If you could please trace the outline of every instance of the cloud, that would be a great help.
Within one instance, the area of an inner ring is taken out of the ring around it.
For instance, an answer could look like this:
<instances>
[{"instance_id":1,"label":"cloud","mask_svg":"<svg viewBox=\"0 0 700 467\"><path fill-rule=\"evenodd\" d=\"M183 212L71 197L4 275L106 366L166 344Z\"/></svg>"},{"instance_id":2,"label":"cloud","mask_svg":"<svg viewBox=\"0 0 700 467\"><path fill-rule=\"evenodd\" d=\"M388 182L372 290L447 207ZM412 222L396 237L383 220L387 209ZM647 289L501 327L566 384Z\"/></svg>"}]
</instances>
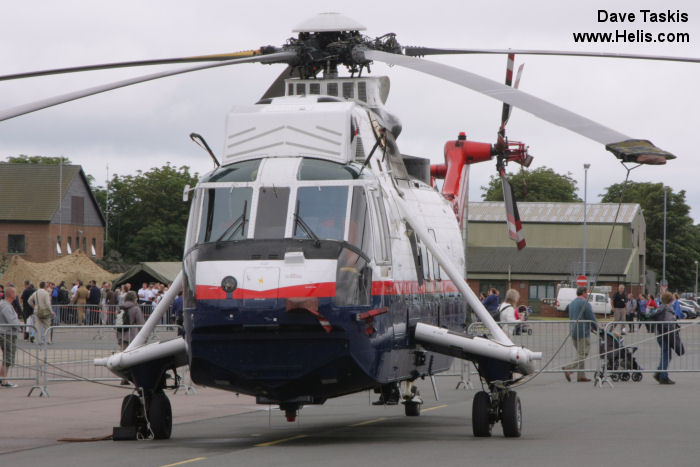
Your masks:
<instances>
[{"instance_id":1,"label":"cloud","mask_svg":"<svg viewBox=\"0 0 700 467\"><path fill-rule=\"evenodd\" d=\"M358 0L351 4L325 1L303 2L257 1L254 8L227 1L210 1L196 4L179 0L146 2L128 1L113 3L83 1L43 2L32 0L9 5L0 39L8 46L0 49L2 73L114 61L217 53L283 44L294 25L321 11L340 11L366 25L369 37L395 31L401 44L452 47L525 48L621 52L694 56L699 38L691 36L691 44L628 43L624 44L574 44L571 33L642 29L648 32L697 32L700 8L690 1L677 1L671 6L689 13L688 23L598 23L597 8L639 11L639 2L619 1L604 5L551 1L437 2L429 9L416 10L405 3ZM0 123L0 156L27 154L65 155L103 182L108 162L111 170L124 174L170 162L187 163L200 173L210 169L209 158L186 137L192 130L203 134L218 153L222 147L226 115L232 105L254 103L280 71L279 66L245 65L160 80L97 96ZM694 78L700 65L609 59L517 56L516 61L526 63L521 88L631 136L649 139L679 157L664 167L642 167L631 174L635 181L663 181L677 191L684 189L694 217L700 216L700 189L696 179L700 163L695 155L694 134L700 126L699 96ZM494 142L502 105L494 100L410 71L374 64L373 75L387 74L393 82L388 106L404 122L404 132L398 142L403 152L441 160L444 142L463 130L474 140ZM583 187L583 162L592 163L589 175L589 199L624 178L624 169L599 145L515 109L509 124L508 135L529 145L537 166L545 165L561 173L571 172ZM159 68L115 70L0 83L2 108L159 69ZM459 56L434 59L501 81L505 73L504 56ZM494 171L492 164L481 164L472 170L470 198L479 199L479 188Z\"/></svg>"}]
</instances>

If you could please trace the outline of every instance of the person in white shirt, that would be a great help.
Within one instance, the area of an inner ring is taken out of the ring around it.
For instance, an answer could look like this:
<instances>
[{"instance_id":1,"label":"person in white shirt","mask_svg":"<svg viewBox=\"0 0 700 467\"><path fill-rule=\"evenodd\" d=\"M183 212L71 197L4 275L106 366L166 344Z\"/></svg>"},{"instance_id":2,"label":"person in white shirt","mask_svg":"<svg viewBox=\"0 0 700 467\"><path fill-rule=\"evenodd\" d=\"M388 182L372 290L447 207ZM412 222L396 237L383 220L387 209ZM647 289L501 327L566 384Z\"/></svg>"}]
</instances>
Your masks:
<instances>
[{"instance_id":1,"label":"person in white shirt","mask_svg":"<svg viewBox=\"0 0 700 467\"><path fill-rule=\"evenodd\" d=\"M517 323L519 319L516 314L517 303L518 303L520 297L519 292L513 289L510 289L506 292L504 302L499 305L500 321L505 332L510 336L513 336L512 331L516 325L507 323Z\"/></svg>"},{"instance_id":2,"label":"person in white shirt","mask_svg":"<svg viewBox=\"0 0 700 467\"><path fill-rule=\"evenodd\" d=\"M156 292L154 289L154 284L150 283L145 293L146 297L146 299L149 303L153 303L154 300L156 296Z\"/></svg>"},{"instance_id":3,"label":"person in white shirt","mask_svg":"<svg viewBox=\"0 0 700 467\"><path fill-rule=\"evenodd\" d=\"M148 289L148 285L145 281L142 285L142 288L138 290L138 299L139 303L143 303L147 301L147 298L146 293Z\"/></svg>"}]
</instances>

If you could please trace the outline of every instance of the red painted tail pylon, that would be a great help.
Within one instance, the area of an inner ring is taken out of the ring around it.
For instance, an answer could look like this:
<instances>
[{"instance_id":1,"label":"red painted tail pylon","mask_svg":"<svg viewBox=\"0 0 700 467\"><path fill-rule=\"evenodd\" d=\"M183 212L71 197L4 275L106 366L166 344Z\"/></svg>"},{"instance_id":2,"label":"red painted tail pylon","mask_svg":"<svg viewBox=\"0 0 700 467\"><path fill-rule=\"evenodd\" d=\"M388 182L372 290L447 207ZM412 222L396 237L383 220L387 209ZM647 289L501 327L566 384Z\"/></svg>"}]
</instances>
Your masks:
<instances>
[{"instance_id":1,"label":"red painted tail pylon","mask_svg":"<svg viewBox=\"0 0 700 467\"><path fill-rule=\"evenodd\" d=\"M530 165L533 158L529 155L527 146L523 142L509 141L504 138L499 138L497 144L469 141L464 132L460 132L457 139L446 142L444 149L445 164L431 165L431 180L434 187L436 179L444 179L442 193L445 198L452 202L454 212L461 224L467 198L468 185L467 166L476 163L489 161L497 157L497 168L502 179L506 184L504 167L509 162L515 162L525 167ZM506 214L509 226L513 226L514 230L509 229L509 234L521 250L525 245L525 241L522 235L521 226L517 213L517 206L510 190L508 200L506 200ZM507 209L510 205L514 209Z\"/></svg>"}]
</instances>

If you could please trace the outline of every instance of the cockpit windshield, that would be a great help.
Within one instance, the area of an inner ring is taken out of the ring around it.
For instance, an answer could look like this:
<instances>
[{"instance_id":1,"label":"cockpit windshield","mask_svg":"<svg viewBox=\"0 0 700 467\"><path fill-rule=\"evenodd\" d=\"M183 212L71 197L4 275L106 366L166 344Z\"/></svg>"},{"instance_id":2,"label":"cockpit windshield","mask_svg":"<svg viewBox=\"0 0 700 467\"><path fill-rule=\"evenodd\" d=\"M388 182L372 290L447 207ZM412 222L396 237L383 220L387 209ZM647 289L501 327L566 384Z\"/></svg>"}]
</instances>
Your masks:
<instances>
[{"instance_id":1,"label":"cockpit windshield","mask_svg":"<svg viewBox=\"0 0 700 467\"><path fill-rule=\"evenodd\" d=\"M291 187L279 186L242 187L238 186L205 188L199 191L201 213L197 243L223 242L250 239L282 239L286 238L319 240L348 241L362 250L367 252L369 231L364 190L360 186L316 185ZM352 219L349 223L350 233L346 235L349 215ZM349 212L348 205L352 203L352 216Z\"/></svg>"},{"instance_id":2,"label":"cockpit windshield","mask_svg":"<svg viewBox=\"0 0 700 467\"><path fill-rule=\"evenodd\" d=\"M304 224L320 239L343 240L344 234L348 195L348 186L316 186L314 187L300 187L297 192L296 214L302 222L296 222L293 231L293 238L312 238L306 230Z\"/></svg>"}]
</instances>

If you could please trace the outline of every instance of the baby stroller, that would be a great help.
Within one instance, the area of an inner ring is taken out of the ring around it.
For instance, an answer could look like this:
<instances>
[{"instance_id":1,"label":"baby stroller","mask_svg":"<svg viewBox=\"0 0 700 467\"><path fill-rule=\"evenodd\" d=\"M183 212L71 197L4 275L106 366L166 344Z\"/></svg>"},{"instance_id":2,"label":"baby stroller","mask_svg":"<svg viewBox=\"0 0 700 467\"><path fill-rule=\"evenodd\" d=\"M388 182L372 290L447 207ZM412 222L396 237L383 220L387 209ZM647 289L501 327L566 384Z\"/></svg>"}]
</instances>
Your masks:
<instances>
[{"instance_id":1,"label":"baby stroller","mask_svg":"<svg viewBox=\"0 0 700 467\"><path fill-rule=\"evenodd\" d=\"M532 335L533 331L529 325L525 323L532 312L532 308L528 306L522 305L518 307L518 313L520 314L520 318L521 322L515 325L513 333L515 335Z\"/></svg>"},{"instance_id":2,"label":"baby stroller","mask_svg":"<svg viewBox=\"0 0 700 467\"><path fill-rule=\"evenodd\" d=\"M609 331L599 329L600 340L599 341L599 350L601 358L601 368L604 364L608 372L612 381L629 381L630 377L635 382L641 381L643 377L641 370L644 370L638 363L634 355L638 347L624 347L624 337L620 336Z\"/></svg>"}]
</instances>

